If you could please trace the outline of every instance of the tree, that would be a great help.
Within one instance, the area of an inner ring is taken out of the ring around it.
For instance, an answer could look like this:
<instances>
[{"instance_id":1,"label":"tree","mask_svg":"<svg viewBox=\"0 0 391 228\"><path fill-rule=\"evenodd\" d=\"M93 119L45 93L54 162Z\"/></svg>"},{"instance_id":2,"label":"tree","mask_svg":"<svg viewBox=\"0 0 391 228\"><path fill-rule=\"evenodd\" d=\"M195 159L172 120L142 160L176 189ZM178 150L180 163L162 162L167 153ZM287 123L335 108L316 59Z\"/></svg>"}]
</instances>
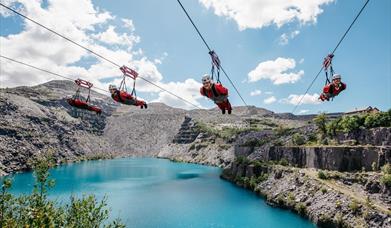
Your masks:
<instances>
[{"instance_id":1,"label":"tree","mask_svg":"<svg viewBox=\"0 0 391 228\"><path fill-rule=\"evenodd\" d=\"M50 179L49 169L54 165L50 156L45 155L34 159L31 163L34 170L35 182L33 192L29 195L24 195L16 197L6 191L11 187L11 182L8 178L3 180L0 197L0 227L61 227L125 227L118 219L110 223L105 222L109 216L109 211L106 207L106 198L100 201L97 200L94 195L84 196L79 199L75 197L71 197L71 203L66 205L57 204L56 201L49 200L47 196L47 189L54 186L54 180Z\"/></svg>"},{"instance_id":2,"label":"tree","mask_svg":"<svg viewBox=\"0 0 391 228\"><path fill-rule=\"evenodd\" d=\"M317 127L318 132L320 135L322 141L326 136L327 132L326 128L326 124L328 119L325 113L322 113L318 115L314 118L314 121Z\"/></svg>"}]
</instances>

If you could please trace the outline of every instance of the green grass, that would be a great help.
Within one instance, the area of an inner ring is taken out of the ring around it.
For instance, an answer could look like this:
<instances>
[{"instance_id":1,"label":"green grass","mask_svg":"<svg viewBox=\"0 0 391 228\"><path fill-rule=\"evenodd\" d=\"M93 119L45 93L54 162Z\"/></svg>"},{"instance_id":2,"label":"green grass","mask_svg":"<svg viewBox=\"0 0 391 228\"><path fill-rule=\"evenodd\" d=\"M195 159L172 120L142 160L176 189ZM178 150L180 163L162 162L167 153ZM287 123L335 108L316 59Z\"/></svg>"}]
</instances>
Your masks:
<instances>
[{"instance_id":1,"label":"green grass","mask_svg":"<svg viewBox=\"0 0 391 228\"><path fill-rule=\"evenodd\" d=\"M221 129L217 129L208 125L208 124L201 122L196 122L196 127L199 131L207 133L226 140L233 138L242 133L254 131L259 131L263 129L256 127L236 128L238 127L224 127Z\"/></svg>"},{"instance_id":2,"label":"green grass","mask_svg":"<svg viewBox=\"0 0 391 228\"><path fill-rule=\"evenodd\" d=\"M318 173L318 178L325 180L329 179L329 176L327 172L325 171L319 170Z\"/></svg>"}]
</instances>

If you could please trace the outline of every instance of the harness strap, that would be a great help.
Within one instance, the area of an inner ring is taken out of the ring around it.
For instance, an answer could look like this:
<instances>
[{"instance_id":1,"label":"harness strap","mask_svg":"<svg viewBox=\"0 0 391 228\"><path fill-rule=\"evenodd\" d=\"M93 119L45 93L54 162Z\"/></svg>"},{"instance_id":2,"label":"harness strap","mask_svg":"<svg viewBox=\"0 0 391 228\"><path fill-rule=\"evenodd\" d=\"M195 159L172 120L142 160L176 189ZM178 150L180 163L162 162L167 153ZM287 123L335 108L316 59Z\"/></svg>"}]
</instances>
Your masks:
<instances>
[{"instance_id":1,"label":"harness strap","mask_svg":"<svg viewBox=\"0 0 391 228\"><path fill-rule=\"evenodd\" d=\"M213 83L211 87L213 96L212 98L216 98L220 96L217 91L215 87L215 83L214 85ZM207 92L205 88L203 86L203 92L205 95L206 96L207 96Z\"/></svg>"},{"instance_id":2,"label":"harness strap","mask_svg":"<svg viewBox=\"0 0 391 228\"><path fill-rule=\"evenodd\" d=\"M211 70L212 80L213 80L215 74L215 70L217 73L217 82L220 83L220 72L221 64L220 60L218 56L215 52L214 50L213 50L208 53L210 54L212 61L212 66Z\"/></svg>"},{"instance_id":3,"label":"harness strap","mask_svg":"<svg viewBox=\"0 0 391 228\"><path fill-rule=\"evenodd\" d=\"M88 103L90 102L90 95L91 91L89 88L88 92L88 96L86 100L87 104Z\"/></svg>"},{"instance_id":4,"label":"harness strap","mask_svg":"<svg viewBox=\"0 0 391 228\"><path fill-rule=\"evenodd\" d=\"M120 90L117 90L115 93L115 94L118 98L118 101L122 103L125 102L120 95Z\"/></svg>"},{"instance_id":5,"label":"harness strap","mask_svg":"<svg viewBox=\"0 0 391 228\"><path fill-rule=\"evenodd\" d=\"M134 94L135 99L137 99L136 88L135 90L136 84L136 79L134 79L133 82L133 88L131 93L132 97Z\"/></svg>"},{"instance_id":6,"label":"harness strap","mask_svg":"<svg viewBox=\"0 0 391 228\"><path fill-rule=\"evenodd\" d=\"M324 58L323 66L325 71L326 79L325 85L326 85L332 82L330 80L329 77L332 77L333 74L334 76L334 71L332 65L332 60L334 56L333 54L329 54L326 58ZM330 76L329 73L329 68L330 70Z\"/></svg>"}]
</instances>

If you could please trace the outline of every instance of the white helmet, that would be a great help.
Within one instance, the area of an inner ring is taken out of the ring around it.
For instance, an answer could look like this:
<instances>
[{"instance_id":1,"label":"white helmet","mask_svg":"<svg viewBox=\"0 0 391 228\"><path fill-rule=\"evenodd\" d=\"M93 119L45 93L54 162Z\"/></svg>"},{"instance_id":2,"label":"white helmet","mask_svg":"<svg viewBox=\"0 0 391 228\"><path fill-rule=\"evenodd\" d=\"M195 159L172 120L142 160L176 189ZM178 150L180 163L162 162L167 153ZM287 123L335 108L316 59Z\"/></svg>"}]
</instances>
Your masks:
<instances>
[{"instance_id":1,"label":"white helmet","mask_svg":"<svg viewBox=\"0 0 391 228\"><path fill-rule=\"evenodd\" d=\"M118 88L114 85L109 85L109 91L112 90L116 90Z\"/></svg>"},{"instance_id":2,"label":"white helmet","mask_svg":"<svg viewBox=\"0 0 391 228\"><path fill-rule=\"evenodd\" d=\"M341 75L339 74L335 74L332 76L332 80L339 79L341 79Z\"/></svg>"},{"instance_id":3,"label":"white helmet","mask_svg":"<svg viewBox=\"0 0 391 228\"><path fill-rule=\"evenodd\" d=\"M202 83L211 82L211 78L209 74L204 74L206 75L203 75L202 79Z\"/></svg>"}]
</instances>

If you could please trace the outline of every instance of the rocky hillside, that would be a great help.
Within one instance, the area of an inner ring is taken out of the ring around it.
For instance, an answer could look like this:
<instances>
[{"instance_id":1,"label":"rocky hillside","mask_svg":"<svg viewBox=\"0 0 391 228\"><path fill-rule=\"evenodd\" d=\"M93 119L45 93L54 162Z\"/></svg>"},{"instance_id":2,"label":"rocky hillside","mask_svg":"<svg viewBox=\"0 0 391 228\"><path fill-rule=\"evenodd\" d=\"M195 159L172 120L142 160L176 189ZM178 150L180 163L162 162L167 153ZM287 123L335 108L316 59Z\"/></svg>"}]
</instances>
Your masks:
<instances>
[{"instance_id":1,"label":"rocky hillside","mask_svg":"<svg viewBox=\"0 0 391 228\"><path fill-rule=\"evenodd\" d=\"M106 108L110 112L99 117L85 113L75 113L66 102L65 97L71 96L75 88L70 83L62 81L53 81L42 85L34 87L22 87L0 91L0 161L1 173L8 173L29 168L28 159L35 155L43 152L52 151L58 163L68 161L82 159L105 152L99 149L106 147L105 141L98 140L103 133L107 116L113 111L116 105L112 103L104 96L94 93L92 94L99 98L98 103ZM83 116L80 118L72 118L72 113Z\"/></svg>"},{"instance_id":2,"label":"rocky hillside","mask_svg":"<svg viewBox=\"0 0 391 228\"><path fill-rule=\"evenodd\" d=\"M146 111L133 107L123 106L115 103L108 97L99 93L92 92L93 103L103 108L104 113L100 116L73 108L67 104L66 99L74 94L76 87L71 81L51 81L44 84L32 87L23 87L0 89L0 172L4 174L29 168L28 159L35 155L49 150L53 152L57 162L61 162L100 157L124 155L131 156L156 156L173 141L184 121L186 116L190 117L192 121L200 121L220 128L231 127L245 127L250 124L248 119L265 117L270 118L276 118L276 121L292 126L305 124L304 120L295 120L296 117L282 118L270 111L264 109L252 107L235 107L234 115L221 116L217 110L196 110L188 111L174 108L158 103L152 103Z\"/></svg>"},{"instance_id":3,"label":"rocky hillside","mask_svg":"<svg viewBox=\"0 0 391 228\"><path fill-rule=\"evenodd\" d=\"M193 110L189 111L173 108L160 103L151 103L147 110L117 104L105 95L92 92L93 102L105 110L101 116L85 111L77 110L68 105L65 98L73 95L76 86L70 81L52 81L35 87L22 87L7 89L0 89L0 175L22 170L29 169L29 159L41 153L51 152L57 163L117 156L156 156L178 161L213 165L225 168L222 177L259 193L265 197L271 205L288 208L309 218L320 226L329 227L388 227L391 223L390 219L391 197L391 167L388 175L379 173L379 169L391 161L391 127L355 127L353 132L332 128L332 132L324 132L319 138L319 129L313 121L314 115L296 116L288 113L278 114L261 108L251 107L235 107L232 115L221 115L218 110ZM316 169L336 170L322 175ZM334 120L340 114L332 114Z\"/></svg>"}]
</instances>

